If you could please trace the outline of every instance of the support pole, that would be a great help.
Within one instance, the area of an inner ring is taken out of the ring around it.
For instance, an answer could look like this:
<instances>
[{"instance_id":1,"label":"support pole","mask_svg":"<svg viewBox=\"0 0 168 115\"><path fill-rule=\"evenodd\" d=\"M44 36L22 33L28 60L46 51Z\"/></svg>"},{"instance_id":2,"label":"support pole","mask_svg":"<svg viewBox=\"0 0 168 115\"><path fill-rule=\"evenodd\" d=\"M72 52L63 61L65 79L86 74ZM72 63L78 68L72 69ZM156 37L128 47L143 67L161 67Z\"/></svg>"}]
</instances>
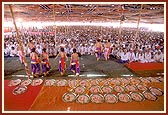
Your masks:
<instances>
[{"instance_id":1,"label":"support pole","mask_svg":"<svg viewBox=\"0 0 168 115\"><path fill-rule=\"evenodd\" d=\"M123 14L123 10L121 5L121 10L122 10L120 19L120 23L119 34L118 45L120 45L121 34L122 22L121 18Z\"/></svg>"},{"instance_id":2,"label":"support pole","mask_svg":"<svg viewBox=\"0 0 168 115\"><path fill-rule=\"evenodd\" d=\"M135 43L137 38L139 28L140 18L141 20L141 15L143 4L141 4L141 8L139 12L139 16L138 20L137 25L135 36L134 42L133 45L133 49L135 47Z\"/></svg>"},{"instance_id":3,"label":"support pole","mask_svg":"<svg viewBox=\"0 0 168 115\"><path fill-rule=\"evenodd\" d=\"M14 26L15 26L16 33L18 42L21 49L21 50L23 56L23 60L25 67L26 74L28 75L28 79L30 79L30 71L28 67L28 65L26 61L25 55L23 47L20 36L18 30L18 29L16 25L14 14L12 8L12 7L10 4L9 6L12 17Z\"/></svg>"},{"instance_id":4,"label":"support pole","mask_svg":"<svg viewBox=\"0 0 168 115\"><path fill-rule=\"evenodd\" d=\"M57 29L55 21L56 21L56 19L55 8L55 4L53 4L53 8L54 6L53 10L54 22L54 35L55 47L56 53L57 55L57 49L58 51L56 44L56 27Z\"/></svg>"}]
</instances>

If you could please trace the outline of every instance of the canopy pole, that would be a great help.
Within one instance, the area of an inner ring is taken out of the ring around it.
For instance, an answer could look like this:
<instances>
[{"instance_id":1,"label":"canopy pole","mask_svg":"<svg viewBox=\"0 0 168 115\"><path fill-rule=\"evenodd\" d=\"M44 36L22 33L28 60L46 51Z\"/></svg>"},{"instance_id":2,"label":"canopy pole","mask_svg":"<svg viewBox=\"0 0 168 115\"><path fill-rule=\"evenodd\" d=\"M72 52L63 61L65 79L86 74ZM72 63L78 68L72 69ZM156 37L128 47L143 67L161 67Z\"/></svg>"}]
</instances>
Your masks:
<instances>
[{"instance_id":1,"label":"canopy pole","mask_svg":"<svg viewBox=\"0 0 168 115\"><path fill-rule=\"evenodd\" d=\"M134 42L133 45L133 49L135 47L135 43L137 38L139 28L140 18L141 20L141 15L143 4L141 4L141 8L139 12L139 16L138 20L137 25L135 36Z\"/></svg>"},{"instance_id":2,"label":"canopy pole","mask_svg":"<svg viewBox=\"0 0 168 115\"><path fill-rule=\"evenodd\" d=\"M23 47L20 36L18 30L18 29L16 25L14 14L12 8L12 7L10 4L9 6L12 17L14 26L15 26L16 33L18 42L21 49L21 50L23 56L23 60L25 67L26 74L28 75L28 79L30 79L30 71L28 67L28 65L26 61L25 55Z\"/></svg>"},{"instance_id":3,"label":"canopy pole","mask_svg":"<svg viewBox=\"0 0 168 115\"><path fill-rule=\"evenodd\" d=\"M55 45L56 55L57 53L57 49L58 51L56 44L56 33L57 29L56 31L57 26L56 28L56 22L55 24L56 20L55 8L55 4L53 4L53 10L54 22L54 37Z\"/></svg>"},{"instance_id":4,"label":"canopy pole","mask_svg":"<svg viewBox=\"0 0 168 115\"><path fill-rule=\"evenodd\" d=\"M118 45L120 45L121 34L122 22L121 17L120 18L120 23L119 34ZM123 10L121 5L121 10L122 10L121 15L122 17L123 13Z\"/></svg>"}]
</instances>

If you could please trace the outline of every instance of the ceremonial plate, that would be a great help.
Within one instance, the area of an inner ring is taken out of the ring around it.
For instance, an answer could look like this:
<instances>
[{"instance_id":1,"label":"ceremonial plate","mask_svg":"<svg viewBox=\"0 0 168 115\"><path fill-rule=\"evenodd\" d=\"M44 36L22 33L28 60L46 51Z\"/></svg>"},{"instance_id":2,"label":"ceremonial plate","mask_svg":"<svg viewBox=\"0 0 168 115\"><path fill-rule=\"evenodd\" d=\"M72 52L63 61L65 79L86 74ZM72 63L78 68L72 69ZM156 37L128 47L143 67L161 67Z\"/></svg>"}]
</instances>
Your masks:
<instances>
[{"instance_id":1,"label":"ceremonial plate","mask_svg":"<svg viewBox=\"0 0 168 115\"><path fill-rule=\"evenodd\" d=\"M147 90L148 91L144 91L143 94L144 96L147 100L156 101L158 98L153 94L149 91Z\"/></svg>"},{"instance_id":2,"label":"ceremonial plate","mask_svg":"<svg viewBox=\"0 0 168 115\"><path fill-rule=\"evenodd\" d=\"M27 91L27 87L23 85L20 85L14 89L13 92L14 95L17 95L25 93Z\"/></svg>"},{"instance_id":3,"label":"ceremonial plate","mask_svg":"<svg viewBox=\"0 0 168 115\"><path fill-rule=\"evenodd\" d=\"M97 79L92 79L90 82L91 85L99 85L99 82L101 82Z\"/></svg>"},{"instance_id":4,"label":"ceremonial plate","mask_svg":"<svg viewBox=\"0 0 168 115\"><path fill-rule=\"evenodd\" d=\"M149 89L154 95L158 96L162 96L164 94L162 90L158 88L150 87Z\"/></svg>"},{"instance_id":5,"label":"ceremonial plate","mask_svg":"<svg viewBox=\"0 0 168 115\"><path fill-rule=\"evenodd\" d=\"M21 79L17 79L15 80L11 80L8 85L9 86L15 86L21 83Z\"/></svg>"},{"instance_id":6,"label":"ceremonial plate","mask_svg":"<svg viewBox=\"0 0 168 115\"><path fill-rule=\"evenodd\" d=\"M140 77L141 82L144 83L150 83L151 81L146 78L144 78Z\"/></svg>"},{"instance_id":7,"label":"ceremonial plate","mask_svg":"<svg viewBox=\"0 0 168 115\"><path fill-rule=\"evenodd\" d=\"M114 87L114 89L115 91L120 93L125 91L125 89L121 86L118 85Z\"/></svg>"},{"instance_id":8,"label":"ceremonial plate","mask_svg":"<svg viewBox=\"0 0 168 115\"><path fill-rule=\"evenodd\" d=\"M104 93L108 93L106 94L111 93L112 93L113 89L111 86L106 85L101 88L103 92Z\"/></svg>"},{"instance_id":9,"label":"ceremonial plate","mask_svg":"<svg viewBox=\"0 0 168 115\"><path fill-rule=\"evenodd\" d=\"M86 79L82 80L79 82L80 87L81 86L89 87L90 85L89 81Z\"/></svg>"},{"instance_id":10,"label":"ceremonial plate","mask_svg":"<svg viewBox=\"0 0 168 115\"><path fill-rule=\"evenodd\" d=\"M74 89L74 93L77 94L83 94L86 90L87 89L83 86L78 86Z\"/></svg>"},{"instance_id":11,"label":"ceremonial plate","mask_svg":"<svg viewBox=\"0 0 168 115\"><path fill-rule=\"evenodd\" d=\"M56 86L67 86L67 81L64 79L62 79L56 82Z\"/></svg>"},{"instance_id":12,"label":"ceremonial plate","mask_svg":"<svg viewBox=\"0 0 168 115\"><path fill-rule=\"evenodd\" d=\"M116 95L112 94L105 94L104 97L104 99L106 103L110 103L113 104L118 102L118 99Z\"/></svg>"},{"instance_id":13,"label":"ceremonial plate","mask_svg":"<svg viewBox=\"0 0 168 115\"><path fill-rule=\"evenodd\" d=\"M55 84L55 79L49 79L51 80L46 80L44 85L47 86L54 86Z\"/></svg>"},{"instance_id":14,"label":"ceremonial plate","mask_svg":"<svg viewBox=\"0 0 168 115\"><path fill-rule=\"evenodd\" d=\"M97 103L103 103L104 101L104 97L100 94L91 94L90 97L91 102L99 104Z\"/></svg>"},{"instance_id":15,"label":"ceremonial plate","mask_svg":"<svg viewBox=\"0 0 168 115\"><path fill-rule=\"evenodd\" d=\"M129 84L125 86L125 88L128 92L129 91L133 92L137 90L137 88L135 86L131 85L129 85Z\"/></svg>"},{"instance_id":16,"label":"ceremonial plate","mask_svg":"<svg viewBox=\"0 0 168 115\"><path fill-rule=\"evenodd\" d=\"M152 77L148 77L147 79L148 79L152 82L159 82L161 81L157 79Z\"/></svg>"},{"instance_id":17,"label":"ceremonial plate","mask_svg":"<svg viewBox=\"0 0 168 115\"><path fill-rule=\"evenodd\" d=\"M130 80L132 84L139 84L141 81L137 78L133 78Z\"/></svg>"},{"instance_id":18,"label":"ceremonial plate","mask_svg":"<svg viewBox=\"0 0 168 115\"><path fill-rule=\"evenodd\" d=\"M94 94L97 93L101 93L101 89L100 86L96 85L94 85L90 87L89 90L90 92Z\"/></svg>"},{"instance_id":19,"label":"ceremonial plate","mask_svg":"<svg viewBox=\"0 0 168 115\"><path fill-rule=\"evenodd\" d=\"M31 84L32 80L30 79L26 80L25 80L20 84L26 86L27 86Z\"/></svg>"},{"instance_id":20,"label":"ceremonial plate","mask_svg":"<svg viewBox=\"0 0 168 115\"><path fill-rule=\"evenodd\" d=\"M109 85L109 80L107 79L105 79L101 81L100 84L101 86L108 85Z\"/></svg>"},{"instance_id":21,"label":"ceremonial plate","mask_svg":"<svg viewBox=\"0 0 168 115\"><path fill-rule=\"evenodd\" d=\"M145 99L143 95L141 93L135 92L130 92L130 95L133 100L139 102L144 100Z\"/></svg>"},{"instance_id":22,"label":"ceremonial plate","mask_svg":"<svg viewBox=\"0 0 168 115\"><path fill-rule=\"evenodd\" d=\"M78 103L85 104L90 102L90 97L86 94L82 94L77 96L76 101Z\"/></svg>"},{"instance_id":23,"label":"ceremonial plate","mask_svg":"<svg viewBox=\"0 0 168 115\"><path fill-rule=\"evenodd\" d=\"M121 84L129 84L130 82L130 80L123 78L121 78L120 82L121 80Z\"/></svg>"},{"instance_id":24,"label":"ceremonial plate","mask_svg":"<svg viewBox=\"0 0 168 115\"><path fill-rule=\"evenodd\" d=\"M116 79L112 79L110 82L111 84L116 85L120 85L122 83L120 81Z\"/></svg>"},{"instance_id":25,"label":"ceremonial plate","mask_svg":"<svg viewBox=\"0 0 168 115\"><path fill-rule=\"evenodd\" d=\"M137 84L137 89L141 91L145 91L149 89L145 86L141 84L139 84L138 86Z\"/></svg>"},{"instance_id":26,"label":"ceremonial plate","mask_svg":"<svg viewBox=\"0 0 168 115\"><path fill-rule=\"evenodd\" d=\"M31 84L33 86L37 86L42 84L43 80L41 79L34 79Z\"/></svg>"},{"instance_id":27,"label":"ceremonial plate","mask_svg":"<svg viewBox=\"0 0 168 115\"><path fill-rule=\"evenodd\" d=\"M162 77L158 77L157 79L162 82L164 82L164 78Z\"/></svg>"},{"instance_id":28,"label":"ceremonial plate","mask_svg":"<svg viewBox=\"0 0 168 115\"><path fill-rule=\"evenodd\" d=\"M73 88L77 86L77 82L76 79L72 79L68 80L68 83L69 87Z\"/></svg>"},{"instance_id":29,"label":"ceremonial plate","mask_svg":"<svg viewBox=\"0 0 168 115\"><path fill-rule=\"evenodd\" d=\"M119 101L126 103L131 101L131 98L129 94L123 93L119 93L118 96Z\"/></svg>"},{"instance_id":30,"label":"ceremonial plate","mask_svg":"<svg viewBox=\"0 0 168 115\"><path fill-rule=\"evenodd\" d=\"M70 92L66 93L62 96L63 101L66 102L71 102L75 101L76 97L76 95L74 93Z\"/></svg>"}]
</instances>

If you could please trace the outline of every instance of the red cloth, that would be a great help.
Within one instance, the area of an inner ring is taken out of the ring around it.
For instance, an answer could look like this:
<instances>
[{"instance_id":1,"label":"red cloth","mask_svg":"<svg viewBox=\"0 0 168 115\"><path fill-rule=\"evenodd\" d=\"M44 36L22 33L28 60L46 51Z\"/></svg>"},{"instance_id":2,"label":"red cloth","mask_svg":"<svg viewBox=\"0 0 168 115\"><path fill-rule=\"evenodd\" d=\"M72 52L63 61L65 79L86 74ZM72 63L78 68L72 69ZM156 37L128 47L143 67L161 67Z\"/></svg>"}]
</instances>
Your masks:
<instances>
[{"instance_id":1,"label":"red cloth","mask_svg":"<svg viewBox=\"0 0 168 115\"><path fill-rule=\"evenodd\" d=\"M64 58L61 58L61 64L62 70L65 70L65 63Z\"/></svg>"},{"instance_id":2,"label":"red cloth","mask_svg":"<svg viewBox=\"0 0 168 115\"><path fill-rule=\"evenodd\" d=\"M126 64L126 66L134 71L138 71L149 70L163 70L164 68L164 63L143 63L136 62L132 63Z\"/></svg>"},{"instance_id":3,"label":"red cloth","mask_svg":"<svg viewBox=\"0 0 168 115\"><path fill-rule=\"evenodd\" d=\"M10 81L11 80L4 80L4 111L26 111L30 108L40 91L43 85L42 84L38 86L30 86L32 85L27 86L28 90L24 93L19 95L13 95L12 93L14 89L15 88L18 86L8 86L8 85Z\"/></svg>"}]
</instances>

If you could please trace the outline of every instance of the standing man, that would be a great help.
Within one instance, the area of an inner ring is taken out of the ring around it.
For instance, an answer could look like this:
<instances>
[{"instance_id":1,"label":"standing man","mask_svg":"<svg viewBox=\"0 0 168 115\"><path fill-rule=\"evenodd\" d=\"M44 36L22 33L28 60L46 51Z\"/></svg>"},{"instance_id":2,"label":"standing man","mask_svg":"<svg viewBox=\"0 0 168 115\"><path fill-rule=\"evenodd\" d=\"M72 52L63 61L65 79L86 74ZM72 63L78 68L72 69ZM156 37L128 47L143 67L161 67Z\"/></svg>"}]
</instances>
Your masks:
<instances>
[{"instance_id":1,"label":"standing man","mask_svg":"<svg viewBox=\"0 0 168 115\"><path fill-rule=\"evenodd\" d=\"M74 74L75 72L76 76L79 76L80 71L79 64L79 56L77 52L76 53L76 48L73 48L73 54L71 56L70 65L70 69Z\"/></svg>"},{"instance_id":2,"label":"standing man","mask_svg":"<svg viewBox=\"0 0 168 115\"><path fill-rule=\"evenodd\" d=\"M43 51L41 55L42 71L44 76L48 76L46 75L48 74L51 67L50 66L48 53L46 52L46 48L43 48L42 52Z\"/></svg>"},{"instance_id":3,"label":"standing man","mask_svg":"<svg viewBox=\"0 0 168 115\"><path fill-rule=\"evenodd\" d=\"M40 71L40 61L38 57L38 55L35 51L35 48L32 48L30 55L31 63L31 68L33 76L34 77L39 77Z\"/></svg>"},{"instance_id":4,"label":"standing man","mask_svg":"<svg viewBox=\"0 0 168 115\"><path fill-rule=\"evenodd\" d=\"M109 39L105 45L105 49L104 56L106 61L110 58L109 55L110 57L111 48L111 44Z\"/></svg>"},{"instance_id":5,"label":"standing man","mask_svg":"<svg viewBox=\"0 0 168 115\"><path fill-rule=\"evenodd\" d=\"M65 52L64 53L64 48L62 47L61 46L59 54L55 57L56 60L59 56L60 57L59 61L59 65L58 68L61 75L64 75L65 74L66 66L65 60L67 60L68 59Z\"/></svg>"},{"instance_id":6,"label":"standing man","mask_svg":"<svg viewBox=\"0 0 168 115\"><path fill-rule=\"evenodd\" d=\"M97 61L99 61L102 55L102 48L103 50L102 44L100 39L97 39L97 41L95 45L95 50Z\"/></svg>"}]
</instances>

